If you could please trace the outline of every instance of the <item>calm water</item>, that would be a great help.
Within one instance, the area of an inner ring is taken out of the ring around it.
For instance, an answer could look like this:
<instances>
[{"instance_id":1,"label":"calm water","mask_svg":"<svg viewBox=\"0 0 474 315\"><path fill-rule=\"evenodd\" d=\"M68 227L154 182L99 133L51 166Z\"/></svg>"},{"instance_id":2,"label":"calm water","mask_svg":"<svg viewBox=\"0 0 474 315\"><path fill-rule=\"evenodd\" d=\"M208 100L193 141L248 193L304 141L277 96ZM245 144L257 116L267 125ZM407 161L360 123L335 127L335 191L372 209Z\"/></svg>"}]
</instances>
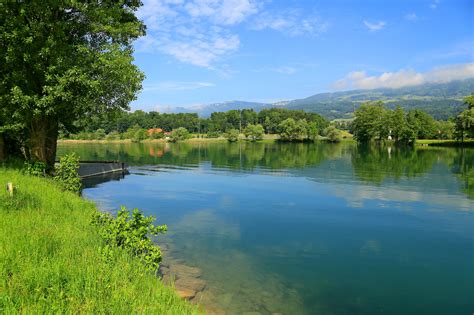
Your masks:
<instances>
[{"instance_id":1,"label":"calm water","mask_svg":"<svg viewBox=\"0 0 474 315\"><path fill-rule=\"evenodd\" d=\"M209 287L202 301L233 314L255 311L264 314L278 313L289 314L472 314L474 310L474 149L423 148L406 150L387 147L364 148L349 144L287 144L247 143L237 144L216 143L210 144L88 144L60 145L58 155L74 151L84 160L119 160L129 162L130 174L119 180L90 182L84 196L96 201L102 209L112 211L123 205L132 208L137 207L158 218L158 222L167 224L170 232L158 242L170 244L170 255L189 265L201 268Z\"/></svg>"}]
</instances>

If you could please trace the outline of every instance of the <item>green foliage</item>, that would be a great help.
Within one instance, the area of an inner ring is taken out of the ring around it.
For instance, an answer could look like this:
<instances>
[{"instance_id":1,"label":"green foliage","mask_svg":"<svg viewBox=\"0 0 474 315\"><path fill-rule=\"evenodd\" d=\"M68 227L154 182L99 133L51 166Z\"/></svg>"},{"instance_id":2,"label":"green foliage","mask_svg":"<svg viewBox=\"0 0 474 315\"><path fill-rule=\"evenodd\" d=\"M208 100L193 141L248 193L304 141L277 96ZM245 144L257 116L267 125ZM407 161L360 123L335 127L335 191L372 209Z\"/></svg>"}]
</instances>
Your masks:
<instances>
[{"instance_id":1,"label":"green foliage","mask_svg":"<svg viewBox=\"0 0 474 315\"><path fill-rule=\"evenodd\" d=\"M208 131L206 135L206 138L216 138L220 137L221 133L220 131Z\"/></svg>"},{"instance_id":2,"label":"green foliage","mask_svg":"<svg viewBox=\"0 0 474 315\"><path fill-rule=\"evenodd\" d=\"M0 190L0 246L1 250L0 269L0 313L5 314L132 314L136 313L151 314L200 314L198 308L178 297L172 287L165 286L139 259L120 248L111 248L106 260L103 255L104 242L98 232L98 227L91 225L91 219L98 211L94 204L66 191L62 191L49 179L22 175L20 171L8 170L0 167L0 183L13 182L18 188L18 192L12 199L4 189Z\"/></svg>"},{"instance_id":3,"label":"green foliage","mask_svg":"<svg viewBox=\"0 0 474 315\"><path fill-rule=\"evenodd\" d=\"M139 142L147 138L147 133L145 129L140 128L133 134L132 139L132 141L135 142Z\"/></svg>"},{"instance_id":4,"label":"green foliage","mask_svg":"<svg viewBox=\"0 0 474 315\"><path fill-rule=\"evenodd\" d=\"M307 137L309 133L308 130L308 123L303 119L296 121L292 118L288 118L279 124L279 131L280 139L284 141L292 141L301 140Z\"/></svg>"},{"instance_id":5,"label":"green foliage","mask_svg":"<svg viewBox=\"0 0 474 315\"><path fill-rule=\"evenodd\" d=\"M318 127L316 122L311 122L307 124L307 137L308 139L313 141L317 140L318 136Z\"/></svg>"},{"instance_id":6,"label":"green foliage","mask_svg":"<svg viewBox=\"0 0 474 315\"><path fill-rule=\"evenodd\" d=\"M342 139L341 131L336 128L335 126L331 125L324 130L325 137L326 136L328 141L333 142L340 142Z\"/></svg>"},{"instance_id":7,"label":"green foliage","mask_svg":"<svg viewBox=\"0 0 474 315\"><path fill-rule=\"evenodd\" d=\"M63 155L60 159L59 165L55 169L54 180L59 183L60 187L64 190L70 191L76 193L80 192L82 187L81 180L79 176L77 171L79 167L79 159L74 153Z\"/></svg>"},{"instance_id":8,"label":"green foliage","mask_svg":"<svg viewBox=\"0 0 474 315\"><path fill-rule=\"evenodd\" d=\"M239 130L235 129L230 129L225 135L226 139L230 142L235 142L239 140L239 136L240 136Z\"/></svg>"},{"instance_id":9,"label":"green foliage","mask_svg":"<svg viewBox=\"0 0 474 315\"><path fill-rule=\"evenodd\" d=\"M457 116L455 122L455 135L456 139L463 141L466 138L474 137L474 106L469 109L464 111Z\"/></svg>"},{"instance_id":10,"label":"green foliage","mask_svg":"<svg viewBox=\"0 0 474 315\"><path fill-rule=\"evenodd\" d=\"M108 140L120 140L120 134L116 131L112 131L106 135L105 139Z\"/></svg>"},{"instance_id":11,"label":"green foliage","mask_svg":"<svg viewBox=\"0 0 474 315\"><path fill-rule=\"evenodd\" d=\"M26 161L23 168L25 174L33 176L46 176L46 165L44 162L32 161L30 162Z\"/></svg>"},{"instance_id":12,"label":"green foliage","mask_svg":"<svg viewBox=\"0 0 474 315\"><path fill-rule=\"evenodd\" d=\"M118 247L139 258L144 263L146 267L154 271L157 270L162 259L161 251L159 247L155 245L148 235L156 235L166 232L167 225L155 226L151 223L156 219L153 216L145 217L140 210L134 208L131 218L129 212L124 206L118 211L116 219L110 213L96 213L93 222L99 228L99 232L105 243L103 250L103 254L107 256L112 248Z\"/></svg>"},{"instance_id":13,"label":"green foliage","mask_svg":"<svg viewBox=\"0 0 474 315\"><path fill-rule=\"evenodd\" d=\"M374 139L381 140L388 138L389 128L385 123L387 116L387 109L384 107L382 102L368 102L361 105L355 112L355 118L352 124L352 129L355 139L359 142L368 142Z\"/></svg>"},{"instance_id":14,"label":"green foliage","mask_svg":"<svg viewBox=\"0 0 474 315\"><path fill-rule=\"evenodd\" d=\"M88 2L68 0L64 1L50 1L46 4L35 1L9 1L0 3L0 61L0 102L2 108L1 119L7 117L6 126L18 126L22 139L21 143L27 155L46 163L49 169L54 165L56 142L60 125L67 130L74 128L74 123L87 121L90 117L128 108L129 103L135 98L144 76L133 62L133 41L144 34L145 26L135 15L135 11L140 7L141 1L96 1Z\"/></svg>"},{"instance_id":15,"label":"green foliage","mask_svg":"<svg viewBox=\"0 0 474 315\"><path fill-rule=\"evenodd\" d=\"M258 124L257 125L249 124L244 130L244 134L246 138L252 141L255 141L263 139L264 133L264 129L262 125Z\"/></svg>"},{"instance_id":16,"label":"green foliage","mask_svg":"<svg viewBox=\"0 0 474 315\"><path fill-rule=\"evenodd\" d=\"M95 131L95 139L97 140L101 140L105 139L106 135L105 130L100 128Z\"/></svg>"},{"instance_id":17,"label":"green foliage","mask_svg":"<svg viewBox=\"0 0 474 315\"><path fill-rule=\"evenodd\" d=\"M182 127L175 129L171 132L169 141L174 142L185 140L189 138L190 136L190 134L187 129L186 129Z\"/></svg>"}]
</instances>

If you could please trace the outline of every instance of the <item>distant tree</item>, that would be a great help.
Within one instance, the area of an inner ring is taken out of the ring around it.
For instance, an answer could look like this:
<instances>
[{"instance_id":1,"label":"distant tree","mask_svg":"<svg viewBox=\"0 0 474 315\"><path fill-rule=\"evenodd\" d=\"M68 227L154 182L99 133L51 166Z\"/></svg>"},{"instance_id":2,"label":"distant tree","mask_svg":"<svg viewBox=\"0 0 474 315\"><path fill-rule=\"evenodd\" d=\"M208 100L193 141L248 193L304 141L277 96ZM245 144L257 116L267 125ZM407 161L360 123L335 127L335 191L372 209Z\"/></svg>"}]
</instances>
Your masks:
<instances>
[{"instance_id":1,"label":"distant tree","mask_svg":"<svg viewBox=\"0 0 474 315\"><path fill-rule=\"evenodd\" d=\"M408 126L412 128L414 132L417 139L433 139L436 135L436 126L435 121L432 116L425 112L416 108L415 110L410 110L407 115L407 122Z\"/></svg>"},{"instance_id":2,"label":"distant tree","mask_svg":"<svg viewBox=\"0 0 474 315\"><path fill-rule=\"evenodd\" d=\"M355 118L352 124L352 129L355 139L359 142L368 142L375 139L378 140L386 140L389 134L389 125L387 125L387 109L384 107L382 102L368 102L361 105L355 112Z\"/></svg>"},{"instance_id":3,"label":"distant tree","mask_svg":"<svg viewBox=\"0 0 474 315\"><path fill-rule=\"evenodd\" d=\"M252 141L260 140L263 139L264 133L264 129L262 125L258 124L256 125L250 124L244 129L244 133L247 139L249 139Z\"/></svg>"},{"instance_id":4,"label":"distant tree","mask_svg":"<svg viewBox=\"0 0 474 315\"><path fill-rule=\"evenodd\" d=\"M124 132L122 136L124 140L125 139L133 139L137 133L139 131L143 129L137 124L135 124L127 129L126 132Z\"/></svg>"},{"instance_id":5,"label":"distant tree","mask_svg":"<svg viewBox=\"0 0 474 315\"><path fill-rule=\"evenodd\" d=\"M301 140L307 137L308 133L308 123L303 119L296 121L292 118L287 118L279 124L279 131L280 139L284 141L290 141Z\"/></svg>"},{"instance_id":6,"label":"distant tree","mask_svg":"<svg viewBox=\"0 0 474 315\"><path fill-rule=\"evenodd\" d=\"M95 136L95 139L99 140L103 140L105 138L106 134L104 129L98 129L94 132Z\"/></svg>"},{"instance_id":7,"label":"distant tree","mask_svg":"<svg viewBox=\"0 0 474 315\"><path fill-rule=\"evenodd\" d=\"M147 129L141 128L140 128L136 130L131 139L132 139L133 142L140 142L148 137L146 130Z\"/></svg>"},{"instance_id":8,"label":"distant tree","mask_svg":"<svg viewBox=\"0 0 474 315\"><path fill-rule=\"evenodd\" d=\"M331 125L324 130L324 134L326 135L328 141L333 142L340 142L342 139L341 131L336 128L335 126Z\"/></svg>"},{"instance_id":9,"label":"distant tree","mask_svg":"<svg viewBox=\"0 0 474 315\"><path fill-rule=\"evenodd\" d=\"M230 129L225 135L226 139L230 142L235 142L239 140L239 130L235 129Z\"/></svg>"},{"instance_id":10,"label":"distant tree","mask_svg":"<svg viewBox=\"0 0 474 315\"><path fill-rule=\"evenodd\" d=\"M108 140L119 140L120 138L120 134L116 131L111 131L110 133L106 135L105 139Z\"/></svg>"},{"instance_id":11,"label":"distant tree","mask_svg":"<svg viewBox=\"0 0 474 315\"><path fill-rule=\"evenodd\" d=\"M307 124L307 137L308 139L313 141L317 140L318 136L318 130L317 123L315 122L311 122Z\"/></svg>"},{"instance_id":12,"label":"distant tree","mask_svg":"<svg viewBox=\"0 0 474 315\"><path fill-rule=\"evenodd\" d=\"M172 142L175 142L185 140L191 137L187 129L182 127L180 127L178 128L173 130L170 135L170 139L168 139Z\"/></svg>"},{"instance_id":13,"label":"distant tree","mask_svg":"<svg viewBox=\"0 0 474 315\"><path fill-rule=\"evenodd\" d=\"M457 139L462 141L463 142L466 137L474 137L474 107L471 107L471 108L464 111L457 116L455 122L455 135Z\"/></svg>"}]
</instances>

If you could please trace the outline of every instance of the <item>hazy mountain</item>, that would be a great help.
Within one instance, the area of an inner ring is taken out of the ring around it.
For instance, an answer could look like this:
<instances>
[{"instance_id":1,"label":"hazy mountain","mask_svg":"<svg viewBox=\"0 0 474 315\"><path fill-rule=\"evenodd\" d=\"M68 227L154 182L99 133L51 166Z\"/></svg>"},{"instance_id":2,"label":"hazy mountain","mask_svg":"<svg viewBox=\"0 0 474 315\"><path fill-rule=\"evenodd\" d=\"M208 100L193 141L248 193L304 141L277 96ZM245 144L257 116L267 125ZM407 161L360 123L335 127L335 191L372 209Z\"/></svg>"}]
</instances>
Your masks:
<instances>
[{"instance_id":1,"label":"hazy mountain","mask_svg":"<svg viewBox=\"0 0 474 315\"><path fill-rule=\"evenodd\" d=\"M357 90L329 93L321 93L302 99L291 101L284 107L294 109L302 109L307 111L316 112L330 119L339 118L347 118L352 117L354 108L356 108L362 103L367 101L382 100L387 106L392 108L399 105L406 109L418 108L426 111L438 119L446 119L456 114L464 108L463 101L463 97L474 92L474 78L461 81L454 81L447 83L435 83L392 89Z\"/></svg>"},{"instance_id":2,"label":"hazy mountain","mask_svg":"<svg viewBox=\"0 0 474 315\"><path fill-rule=\"evenodd\" d=\"M474 92L474 78L465 80L446 83L433 83L394 89L355 90L329 93L320 93L306 98L289 101L282 101L275 103L266 103L239 101L233 101L188 107L167 108L166 112L196 112L202 117L208 117L212 112L251 108L257 111L272 107L279 107L293 109L300 109L318 113L329 119L344 118L352 118L354 109L362 103L367 101L382 100L388 107L392 108L399 105L406 109L422 109L439 119L446 119L455 115L464 109L463 97Z\"/></svg>"}]
</instances>

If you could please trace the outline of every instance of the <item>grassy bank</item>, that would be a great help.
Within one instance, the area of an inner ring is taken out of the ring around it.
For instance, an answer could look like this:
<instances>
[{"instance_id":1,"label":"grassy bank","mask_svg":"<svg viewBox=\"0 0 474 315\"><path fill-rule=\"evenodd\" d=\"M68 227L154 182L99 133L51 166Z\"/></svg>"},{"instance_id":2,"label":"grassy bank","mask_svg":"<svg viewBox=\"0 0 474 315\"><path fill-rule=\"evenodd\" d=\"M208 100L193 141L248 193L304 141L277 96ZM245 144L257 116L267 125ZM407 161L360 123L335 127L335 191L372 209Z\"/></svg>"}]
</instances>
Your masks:
<instances>
[{"instance_id":1,"label":"grassy bank","mask_svg":"<svg viewBox=\"0 0 474 315\"><path fill-rule=\"evenodd\" d=\"M428 139L424 139L422 140L418 140L416 141L416 145L425 146L436 146L457 147L474 147L474 140L472 139L466 140L463 142L458 141L454 140L446 140Z\"/></svg>"},{"instance_id":2,"label":"grassy bank","mask_svg":"<svg viewBox=\"0 0 474 315\"><path fill-rule=\"evenodd\" d=\"M4 187L7 182L13 182L18 188L11 198L4 189L0 189L0 313L96 313L119 314L141 313L164 314L198 314L197 308L178 297L172 288L164 286L158 278L146 271L141 262L119 249L114 249L106 259L100 252L102 241L98 235L96 227L91 225L92 216L97 210L94 204L68 192L62 192L48 179L22 175L19 171L0 168L0 184Z\"/></svg>"}]
</instances>

